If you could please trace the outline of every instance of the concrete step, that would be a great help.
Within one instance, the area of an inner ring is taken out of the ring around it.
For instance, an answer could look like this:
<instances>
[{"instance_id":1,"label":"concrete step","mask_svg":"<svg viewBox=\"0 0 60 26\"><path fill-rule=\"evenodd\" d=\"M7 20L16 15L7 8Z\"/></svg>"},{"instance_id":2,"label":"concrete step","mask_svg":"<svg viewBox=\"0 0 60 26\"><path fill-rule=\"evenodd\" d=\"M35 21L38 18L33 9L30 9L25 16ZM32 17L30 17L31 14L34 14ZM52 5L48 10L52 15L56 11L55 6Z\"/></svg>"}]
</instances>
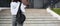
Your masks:
<instances>
[{"instance_id":1,"label":"concrete step","mask_svg":"<svg viewBox=\"0 0 60 26\"><path fill-rule=\"evenodd\" d=\"M0 26L12 26L12 24L0 24Z\"/></svg>"},{"instance_id":2,"label":"concrete step","mask_svg":"<svg viewBox=\"0 0 60 26\"><path fill-rule=\"evenodd\" d=\"M11 24L13 22L11 21L0 21L0 24Z\"/></svg>"},{"instance_id":3,"label":"concrete step","mask_svg":"<svg viewBox=\"0 0 60 26\"><path fill-rule=\"evenodd\" d=\"M46 12L47 13L43 12L44 13L40 12L42 13L38 12L34 13L36 12L27 12L24 14L38 14L36 13L41 14L49 14Z\"/></svg>"},{"instance_id":4,"label":"concrete step","mask_svg":"<svg viewBox=\"0 0 60 26\"><path fill-rule=\"evenodd\" d=\"M46 21L25 21L25 24L46 24L44 23L49 24L60 24L60 21L48 21L44 20Z\"/></svg>"},{"instance_id":5,"label":"concrete step","mask_svg":"<svg viewBox=\"0 0 60 26\"><path fill-rule=\"evenodd\" d=\"M39 12L44 11L42 12L47 12L46 9L26 9L26 12Z\"/></svg>"},{"instance_id":6,"label":"concrete step","mask_svg":"<svg viewBox=\"0 0 60 26\"><path fill-rule=\"evenodd\" d=\"M59 19L50 19L46 18L46 19L45 18L39 19L41 18L35 19L37 18L28 18L25 20L34 20L32 21L37 20L57 20ZM10 19L6 18L7 19L2 18L4 19L0 19L0 21L7 20L13 20L9 18Z\"/></svg>"},{"instance_id":7,"label":"concrete step","mask_svg":"<svg viewBox=\"0 0 60 26\"><path fill-rule=\"evenodd\" d=\"M60 24L56 23L45 23L33 24L29 24L25 23L24 26L60 26ZM12 26L12 24L5 24L7 23L3 24L1 22L0 26Z\"/></svg>"},{"instance_id":8,"label":"concrete step","mask_svg":"<svg viewBox=\"0 0 60 26\"><path fill-rule=\"evenodd\" d=\"M0 16L0 19L10 19L14 16L8 16L4 15L6 16Z\"/></svg>"},{"instance_id":9,"label":"concrete step","mask_svg":"<svg viewBox=\"0 0 60 26\"><path fill-rule=\"evenodd\" d=\"M58 20L56 19L25 19L30 21L31 20L35 21L33 20Z\"/></svg>"},{"instance_id":10,"label":"concrete step","mask_svg":"<svg viewBox=\"0 0 60 26\"><path fill-rule=\"evenodd\" d=\"M46 24L44 23L48 24L50 23L51 24L60 24L60 20L31 20L29 21L30 20L26 21L23 23L28 24L44 24L42 23ZM0 24L11 24L13 22L10 20L6 20L4 21L0 21Z\"/></svg>"},{"instance_id":11,"label":"concrete step","mask_svg":"<svg viewBox=\"0 0 60 26\"><path fill-rule=\"evenodd\" d=\"M59 24L25 24L22 26L60 26Z\"/></svg>"},{"instance_id":12,"label":"concrete step","mask_svg":"<svg viewBox=\"0 0 60 26\"><path fill-rule=\"evenodd\" d=\"M28 20L42 20L40 19L45 20L58 20L55 18L44 18L40 17L42 18L25 18ZM0 20L12 20L12 18L0 18Z\"/></svg>"},{"instance_id":13,"label":"concrete step","mask_svg":"<svg viewBox=\"0 0 60 26\"><path fill-rule=\"evenodd\" d=\"M26 21L24 22L24 26L60 26L60 20L58 20L58 19L53 17L48 13L47 13L46 9L26 9L26 14L25 12L26 17ZM12 26L12 16L10 12L10 10L2 10L0 14L0 26Z\"/></svg>"},{"instance_id":14,"label":"concrete step","mask_svg":"<svg viewBox=\"0 0 60 26\"><path fill-rule=\"evenodd\" d=\"M30 19L29 17L28 19L25 20L57 20L59 19L55 19L49 18L50 19L46 18L47 19L43 18L39 18L41 19L37 18L39 19L33 18ZM11 19L0 19L1 20L13 20Z\"/></svg>"},{"instance_id":15,"label":"concrete step","mask_svg":"<svg viewBox=\"0 0 60 26\"><path fill-rule=\"evenodd\" d=\"M57 19L57 18L50 16L26 16L26 19ZM14 17L10 16L0 16L0 19L12 19Z\"/></svg>"},{"instance_id":16,"label":"concrete step","mask_svg":"<svg viewBox=\"0 0 60 26\"><path fill-rule=\"evenodd\" d=\"M34 20L32 21L37 20L58 20L56 19L47 19L49 18L45 19L46 18L40 19L35 19L31 18L33 19L25 19L28 20ZM1 20L13 20L11 19L0 19Z\"/></svg>"},{"instance_id":17,"label":"concrete step","mask_svg":"<svg viewBox=\"0 0 60 26\"><path fill-rule=\"evenodd\" d=\"M22 26L60 26L60 24L25 24ZM12 26L12 24L0 24L0 26Z\"/></svg>"},{"instance_id":18,"label":"concrete step","mask_svg":"<svg viewBox=\"0 0 60 26\"><path fill-rule=\"evenodd\" d=\"M34 20L38 21L47 20L59 20L57 19L26 19L26 21L36 21ZM11 21L13 19L0 19L0 21Z\"/></svg>"},{"instance_id":19,"label":"concrete step","mask_svg":"<svg viewBox=\"0 0 60 26\"><path fill-rule=\"evenodd\" d=\"M56 17L48 16L26 16L26 18L37 18L35 19L40 18L54 18Z\"/></svg>"},{"instance_id":20,"label":"concrete step","mask_svg":"<svg viewBox=\"0 0 60 26\"><path fill-rule=\"evenodd\" d=\"M33 10L26 10L26 13L41 13L45 14L46 13L47 15L47 11L45 10L35 9L37 10L31 9Z\"/></svg>"},{"instance_id":21,"label":"concrete step","mask_svg":"<svg viewBox=\"0 0 60 26\"><path fill-rule=\"evenodd\" d=\"M37 13L33 14L35 13L28 13L24 15L29 16L53 16L49 14L42 14L40 13L41 14Z\"/></svg>"},{"instance_id":22,"label":"concrete step","mask_svg":"<svg viewBox=\"0 0 60 26\"><path fill-rule=\"evenodd\" d=\"M11 14L7 13L3 13L5 14L0 14L0 16L11 16Z\"/></svg>"},{"instance_id":23,"label":"concrete step","mask_svg":"<svg viewBox=\"0 0 60 26\"><path fill-rule=\"evenodd\" d=\"M47 14L24 14L27 16L51 16L53 15Z\"/></svg>"},{"instance_id":24,"label":"concrete step","mask_svg":"<svg viewBox=\"0 0 60 26\"><path fill-rule=\"evenodd\" d=\"M60 24L25 24L22 26L60 26ZM12 24L0 24L0 26L12 26Z\"/></svg>"},{"instance_id":25,"label":"concrete step","mask_svg":"<svg viewBox=\"0 0 60 26\"><path fill-rule=\"evenodd\" d=\"M50 14L46 12L46 13L42 11L40 12L35 12L37 11L34 12L30 11L32 12L27 12L24 14L29 15L50 15Z\"/></svg>"},{"instance_id":26,"label":"concrete step","mask_svg":"<svg viewBox=\"0 0 60 26\"><path fill-rule=\"evenodd\" d=\"M0 21L8 21L13 19L0 19Z\"/></svg>"}]
</instances>

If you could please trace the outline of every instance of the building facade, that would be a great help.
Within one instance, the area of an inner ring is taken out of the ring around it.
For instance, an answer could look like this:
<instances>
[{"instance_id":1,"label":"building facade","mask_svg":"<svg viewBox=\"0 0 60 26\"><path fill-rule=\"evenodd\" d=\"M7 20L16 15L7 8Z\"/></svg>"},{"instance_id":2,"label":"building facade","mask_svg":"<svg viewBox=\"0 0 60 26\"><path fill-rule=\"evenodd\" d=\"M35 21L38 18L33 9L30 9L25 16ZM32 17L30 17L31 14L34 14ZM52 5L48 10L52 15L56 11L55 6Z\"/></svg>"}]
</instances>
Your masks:
<instances>
[{"instance_id":1,"label":"building facade","mask_svg":"<svg viewBox=\"0 0 60 26\"><path fill-rule=\"evenodd\" d=\"M31 3L28 7L29 8L45 8L48 2L48 0L29 0L30 4ZM0 7L10 7L10 4L11 0L0 0ZM60 8L60 2L58 3L53 7L57 8Z\"/></svg>"}]
</instances>

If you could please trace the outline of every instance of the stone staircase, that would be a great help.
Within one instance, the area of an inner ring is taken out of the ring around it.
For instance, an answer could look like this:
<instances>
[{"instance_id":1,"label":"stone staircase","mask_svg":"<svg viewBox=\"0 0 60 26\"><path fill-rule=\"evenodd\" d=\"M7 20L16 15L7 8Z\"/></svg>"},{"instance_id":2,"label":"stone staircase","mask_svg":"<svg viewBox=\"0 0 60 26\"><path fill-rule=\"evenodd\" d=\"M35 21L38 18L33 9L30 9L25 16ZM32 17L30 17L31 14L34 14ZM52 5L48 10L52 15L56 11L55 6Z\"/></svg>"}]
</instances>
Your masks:
<instances>
[{"instance_id":1,"label":"stone staircase","mask_svg":"<svg viewBox=\"0 0 60 26\"><path fill-rule=\"evenodd\" d=\"M48 13L47 13L46 9L26 9L26 14L25 12L26 17L26 21L24 22L24 26L60 26L60 20L56 19L58 18L52 17L52 15L51 15ZM12 17L10 11L10 10L4 10L0 11L0 26L12 26L12 22L11 19L12 21Z\"/></svg>"}]
</instances>

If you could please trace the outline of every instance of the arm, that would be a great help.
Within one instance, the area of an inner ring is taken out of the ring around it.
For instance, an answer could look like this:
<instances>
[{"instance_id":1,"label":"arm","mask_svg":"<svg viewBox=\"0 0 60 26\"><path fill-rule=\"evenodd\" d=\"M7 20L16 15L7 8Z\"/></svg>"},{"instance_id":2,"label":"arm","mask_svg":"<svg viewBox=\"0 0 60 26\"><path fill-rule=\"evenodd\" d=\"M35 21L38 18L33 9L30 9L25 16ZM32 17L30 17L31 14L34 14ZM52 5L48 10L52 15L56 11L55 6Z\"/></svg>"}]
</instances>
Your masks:
<instances>
[{"instance_id":1,"label":"arm","mask_svg":"<svg viewBox=\"0 0 60 26\"><path fill-rule=\"evenodd\" d=\"M22 3L25 5L29 5L29 4L28 0L22 0Z\"/></svg>"}]
</instances>

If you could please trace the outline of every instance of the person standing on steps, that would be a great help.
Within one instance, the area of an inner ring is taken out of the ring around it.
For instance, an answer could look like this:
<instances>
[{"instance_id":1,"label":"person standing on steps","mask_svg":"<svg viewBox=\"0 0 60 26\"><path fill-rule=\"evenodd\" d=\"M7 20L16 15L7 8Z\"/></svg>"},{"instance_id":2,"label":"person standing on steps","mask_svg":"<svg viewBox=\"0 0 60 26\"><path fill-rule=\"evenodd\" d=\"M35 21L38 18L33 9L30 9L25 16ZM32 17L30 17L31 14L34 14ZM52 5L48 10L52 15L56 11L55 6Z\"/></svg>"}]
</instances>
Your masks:
<instances>
[{"instance_id":1,"label":"person standing on steps","mask_svg":"<svg viewBox=\"0 0 60 26\"><path fill-rule=\"evenodd\" d=\"M12 26L23 26L23 24L25 20L25 15L23 14L25 12L25 9L24 8L28 5L29 5L29 3L28 0L12 0L11 4L10 4L11 5L10 8L11 8L11 13L14 16L12 17ZM18 12L19 10L20 12ZM18 18L20 18L19 20ZM20 5L20 4L22 4ZM18 15L18 14L20 14ZM18 17L19 16L19 17ZM22 21L21 20L22 20Z\"/></svg>"}]
</instances>

